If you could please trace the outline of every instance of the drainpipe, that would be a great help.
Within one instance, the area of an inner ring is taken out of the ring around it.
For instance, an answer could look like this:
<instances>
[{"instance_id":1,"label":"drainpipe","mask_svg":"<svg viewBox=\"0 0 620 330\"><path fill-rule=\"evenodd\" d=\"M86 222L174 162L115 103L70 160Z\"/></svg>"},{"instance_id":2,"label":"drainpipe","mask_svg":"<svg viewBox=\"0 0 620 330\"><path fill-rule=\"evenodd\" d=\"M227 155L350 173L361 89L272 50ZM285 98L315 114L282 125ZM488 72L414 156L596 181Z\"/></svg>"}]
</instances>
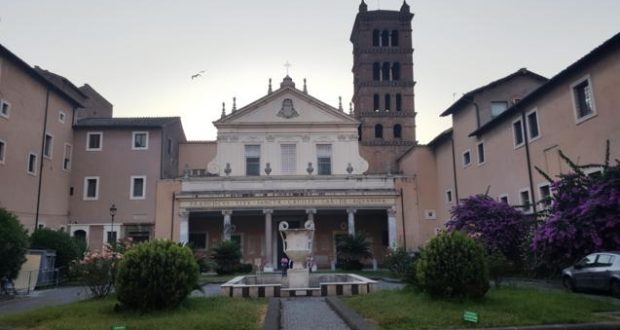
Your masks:
<instances>
[{"instance_id":1,"label":"drainpipe","mask_svg":"<svg viewBox=\"0 0 620 330\"><path fill-rule=\"evenodd\" d=\"M453 172L454 186L456 202L457 206L459 205L459 201L458 184L456 166L456 161L454 141L453 132L450 139L451 144L452 158L452 166Z\"/></svg>"},{"instance_id":2,"label":"drainpipe","mask_svg":"<svg viewBox=\"0 0 620 330\"><path fill-rule=\"evenodd\" d=\"M174 234L173 236L174 228L175 210L175 206L176 192L173 192L171 200L171 225L170 230L171 228L170 235L170 240L173 241L174 239Z\"/></svg>"},{"instance_id":3,"label":"drainpipe","mask_svg":"<svg viewBox=\"0 0 620 330\"><path fill-rule=\"evenodd\" d=\"M533 208L533 212L535 219L537 216L537 208L534 189L532 173L531 159L530 154L528 136L525 113L522 108L520 111L522 121L522 125L524 140L526 154L526 158L528 173L528 177L530 189L530 193L531 203Z\"/></svg>"},{"instance_id":4,"label":"drainpipe","mask_svg":"<svg viewBox=\"0 0 620 330\"><path fill-rule=\"evenodd\" d=\"M407 248L406 238L405 221L405 217L404 198L404 192L402 187L400 188L401 206L401 216L403 232L403 246L406 252Z\"/></svg>"},{"instance_id":5,"label":"drainpipe","mask_svg":"<svg viewBox=\"0 0 620 330\"><path fill-rule=\"evenodd\" d=\"M37 197L36 209L35 216L35 227L33 231L38 230L39 222L40 204L42 187L43 169L44 153L46 134L49 103L50 91L47 87L46 95L46 99L44 115L43 132L42 142L39 157L39 175Z\"/></svg>"}]
</instances>

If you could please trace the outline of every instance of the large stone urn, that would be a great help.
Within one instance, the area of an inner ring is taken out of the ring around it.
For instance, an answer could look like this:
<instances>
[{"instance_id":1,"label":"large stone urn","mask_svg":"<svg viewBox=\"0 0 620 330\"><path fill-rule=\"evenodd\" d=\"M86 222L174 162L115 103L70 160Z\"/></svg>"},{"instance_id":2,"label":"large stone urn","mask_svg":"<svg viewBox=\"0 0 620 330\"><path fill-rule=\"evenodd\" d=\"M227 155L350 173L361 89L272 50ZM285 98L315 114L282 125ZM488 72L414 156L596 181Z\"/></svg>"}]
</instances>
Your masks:
<instances>
[{"instance_id":1,"label":"large stone urn","mask_svg":"<svg viewBox=\"0 0 620 330\"><path fill-rule=\"evenodd\" d=\"M311 219L304 223L304 228L296 229L289 229L289 224L285 221L279 222L279 231L282 238L284 248L284 252L293 263L293 268L288 270L288 288L305 288L309 287L309 270L306 266L307 257L311 254L312 250L314 231L314 223Z\"/></svg>"}]
</instances>

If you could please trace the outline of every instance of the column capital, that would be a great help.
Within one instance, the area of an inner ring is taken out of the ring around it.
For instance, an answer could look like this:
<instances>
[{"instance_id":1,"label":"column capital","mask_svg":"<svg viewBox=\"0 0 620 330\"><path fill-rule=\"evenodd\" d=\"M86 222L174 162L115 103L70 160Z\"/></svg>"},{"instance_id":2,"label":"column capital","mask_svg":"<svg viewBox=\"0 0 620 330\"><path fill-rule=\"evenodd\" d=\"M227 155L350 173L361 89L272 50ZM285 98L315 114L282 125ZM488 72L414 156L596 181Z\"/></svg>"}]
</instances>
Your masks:
<instances>
[{"instance_id":1,"label":"column capital","mask_svg":"<svg viewBox=\"0 0 620 330\"><path fill-rule=\"evenodd\" d=\"M317 210L315 209L306 209L306 214L316 214L317 212Z\"/></svg>"},{"instance_id":2,"label":"column capital","mask_svg":"<svg viewBox=\"0 0 620 330\"><path fill-rule=\"evenodd\" d=\"M227 216L231 216L233 212L232 210L222 210L221 213L222 211L222 215Z\"/></svg>"},{"instance_id":3,"label":"column capital","mask_svg":"<svg viewBox=\"0 0 620 330\"><path fill-rule=\"evenodd\" d=\"M355 214L357 210L358 209L352 208L348 208L347 207L346 212L350 214L352 213Z\"/></svg>"},{"instance_id":4,"label":"column capital","mask_svg":"<svg viewBox=\"0 0 620 330\"><path fill-rule=\"evenodd\" d=\"M269 215L273 214L274 210L272 209L263 209L263 213L264 215L268 215L269 213Z\"/></svg>"},{"instance_id":5,"label":"column capital","mask_svg":"<svg viewBox=\"0 0 620 330\"><path fill-rule=\"evenodd\" d=\"M396 215L396 208L397 207L393 206L389 208L388 207L387 212L388 216L395 217Z\"/></svg>"}]
</instances>

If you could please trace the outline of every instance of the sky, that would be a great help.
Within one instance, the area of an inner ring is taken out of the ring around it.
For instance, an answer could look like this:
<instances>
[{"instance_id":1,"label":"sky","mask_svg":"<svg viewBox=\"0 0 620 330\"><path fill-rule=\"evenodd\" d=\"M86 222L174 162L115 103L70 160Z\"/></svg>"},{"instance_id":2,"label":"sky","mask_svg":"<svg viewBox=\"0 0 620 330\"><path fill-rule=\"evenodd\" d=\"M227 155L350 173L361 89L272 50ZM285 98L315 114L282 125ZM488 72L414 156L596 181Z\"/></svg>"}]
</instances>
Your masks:
<instances>
[{"instance_id":1,"label":"sky","mask_svg":"<svg viewBox=\"0 0 620 330\"><path fill-rule=\"evenodd\" d=\"M223 101L229 113L235 96L238 109L265 95L270 77L276 89L286 73L285 63L290 62L290 74L300 90L305 77L310 95L336 107L340 95L346 108L353 92L351 31L360 0L280 0L246 1L182 0L173 1L131 0L86 1L82 0L0 0L0 43L31 65L36 65L64 76L78 86L88 83L113 104L115 117L180 116L188 139L193 140L214 140L217 134L212 122L220 117ZM544 76L551 77L620 31L620 1L616 0L439 0L408 0L414 15L412 29L418 142L425 143L450 126L450 118L440 118L439 114L464 93L525 67ZM366 0L370 9L399 10L403 0ZM192 80L190 76L203 70L204 76Z\"/></svg>"}]
</instances>

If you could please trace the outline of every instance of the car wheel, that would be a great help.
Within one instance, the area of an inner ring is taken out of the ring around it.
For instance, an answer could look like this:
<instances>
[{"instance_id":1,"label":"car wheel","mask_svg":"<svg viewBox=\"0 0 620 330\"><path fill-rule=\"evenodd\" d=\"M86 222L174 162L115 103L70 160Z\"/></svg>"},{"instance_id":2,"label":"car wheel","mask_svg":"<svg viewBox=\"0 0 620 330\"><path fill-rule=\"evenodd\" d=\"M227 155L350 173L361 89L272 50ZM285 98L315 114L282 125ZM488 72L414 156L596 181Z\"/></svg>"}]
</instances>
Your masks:
<instances>
[{"instance_id":1,"label":"car wheel","mask_svg":"<svg viewBox=\"0 0 620 330\"><path fill-rule=\"evenodd\" d=\"M613 279L610 286L612 296L617 297L615 298L620 298L620 280L619 280Z\"/></svg>"},{"instance_id":2,"label":"car wheel","mask_svg":"<svg viewBox=\"0 0 620 330\"><path fill-rule=\"evenodd\" d=\"M573 281L569 276L565 276L563 280L563 286L568 290L572 292L576 292L576 289L574 285Z\"/></svg>"}]
</instances>

